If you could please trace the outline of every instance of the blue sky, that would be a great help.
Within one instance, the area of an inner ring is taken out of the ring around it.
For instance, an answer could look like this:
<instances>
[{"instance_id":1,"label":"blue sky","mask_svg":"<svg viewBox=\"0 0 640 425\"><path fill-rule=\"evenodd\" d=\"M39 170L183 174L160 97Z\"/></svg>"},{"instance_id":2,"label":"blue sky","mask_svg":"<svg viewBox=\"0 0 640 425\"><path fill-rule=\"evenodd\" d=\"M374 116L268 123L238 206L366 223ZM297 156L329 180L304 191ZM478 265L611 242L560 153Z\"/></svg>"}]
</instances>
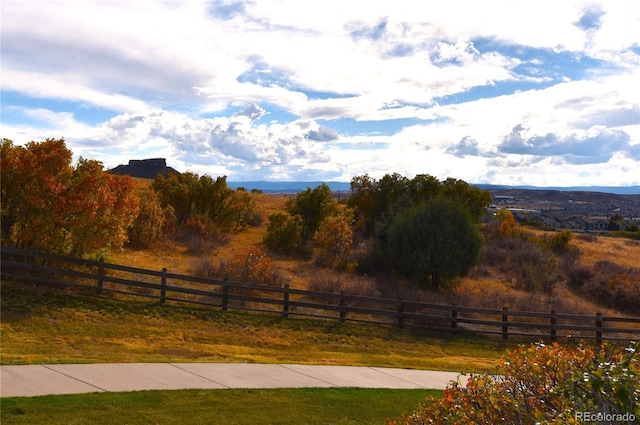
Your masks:
<instances>
[{"instance_id":1,"label":"blue sky","mask_svg":"<svg viewBox=\"0 0 640 425\"><path fill-rule=\"evenodd\" d=\"M176 170L227 176L230 181L262 180L345 181L365 173L377 178L394 171L409 177L424 173L443 178L453 177L476 183L547 186L640 185L640 6L636 0L539 2L483 1L416 2L412 0L364 3L352 0L296 1L292 0L149 2L59 1L1 1L1 135L19 144L64 136L75 157L99 159L108 169L133 159L165 157Z\"/></svg>"}]
</instances>

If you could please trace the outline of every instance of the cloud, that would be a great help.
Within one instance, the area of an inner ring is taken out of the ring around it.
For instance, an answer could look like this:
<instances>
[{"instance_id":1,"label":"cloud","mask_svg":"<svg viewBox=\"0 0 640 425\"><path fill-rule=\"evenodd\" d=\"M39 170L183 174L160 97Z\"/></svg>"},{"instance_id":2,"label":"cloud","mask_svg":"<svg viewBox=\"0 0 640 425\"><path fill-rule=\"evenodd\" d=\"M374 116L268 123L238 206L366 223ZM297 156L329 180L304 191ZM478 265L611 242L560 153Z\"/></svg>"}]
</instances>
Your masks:
<instances>
[{"instance_id":1,"label":"cloud","mask_svg":"<svg viewBox=\"0 0 640 425\"><path fill-rule=\"evenodd\" d=\"M480 52L475 48L472 42L468 41L460 41L455 43L439 42L433 56L434 63L438 64L450 62L461 64L467 64L472 62L480 56Z\"/></svg>"},{"instance_id":2,"label":"cloud","mask_svg":"<svg viewBox=\"0 0 640 425\"><path fill-rule=\"evenodd\" d=\"M217 18L225 20L231 19L235 17L240 17L244 15L247 11L247 6L246 2L242 1L226 1L219 0L208 3L208 10L211 15Z\"/></svg>"},{"instance_id":3,"label":"cloud","mask_svg":"<svg viewBox=\"0 0 640 425\"><path fill-rule=\"evenodd\" d=\"M538 178L531 169L555 180L637 182L640 174L637 148L640 144L640 32L640 15L635 0L579 0L528 2L491 1L486 3L457 0L417 6L414 0L360 4L338 0L313 1L271 0L262 1L223 0L212 2L75 2L68 8L54 2L7 2L2 4L2 133L19 139L65 136L74 151L121 160L127 155L164 156L203 172L270 178L345 176L367 172L439 173L462 178L510 182Z\"/></svg>"},{"instance_id":4,"label":"cloud","mask_svg":"<svg viewBox=\"0 0 640 425\"><path fill-rule=\"evenodd\" d=\"M602 19L606 12L601 9L598 5L593 5L586 8L580 18L575 24L579 28L585 31L596 31L602 27Z\"/></svg>"},{"instance_id":5,"label":"cloud","mask_svg":"<svg viewBox=\"0 0 640 425\"><path fill-rule=\"evenodd\" d=\"M529 134L531 130L526 128L521 124L517 124L510 133L502 138L502 142L498 147L498 151L503 153L512 154L542 156L558 156L568 163L579 164L607 163L615 154L620 152L634 159L640 158L640 145L631 145L629 135L622 131L609 129L602 127L595 127L586 131L576 132L564 136L551 133L543 135Z\"/></svg>"},{"instance_id":6,"label":"cloud","mask_svg":"<svg viewBox=\"0 0 640 425\"><path fill-rule=\"evenodd\" d=\"M307 136L310 140L323 142L336 140L340 137L336 130L323 126L319 126L317 130L310 130Z\"/></svg>"},{"instance_id":7,"label":"cloud","mask_svg":"<svg viewBox=\"0 0 640 425\"><path fill-rule=\"evenodd\" d=\"M385 32L388 23L386 18L382 18L378 23L372 26L367 25L360 22L350 22L345 25L345 27L349 32L351 36L354 40L364 39L373 40L377 40L381 39Z\"/></svg>"},{"instance_id":8,"label":"cloud","mask_svg":"<svg viewBox=\"0 0 640 425\"><path fill-rule=\"evenodd\" d=\"M235 114L234 116L239 117L243 117L243 116L248 118L250 122L253 122L260 118L264 115L266 111L257 104L252 102L243 109Z\"/></svg>"},{"instance_id":9,"label":"cloud","mask_svg":"<svg viewBox=\"0 0 640 425\"><path fill-rule=\"evenodd\" d=\"M478 147L478 142L473 138L469 136L465 136L455 145L451 145L446 149L446 153L456 156L460 157L471 156L480 156L480 151Z\"/></svg>"}]
</instances>

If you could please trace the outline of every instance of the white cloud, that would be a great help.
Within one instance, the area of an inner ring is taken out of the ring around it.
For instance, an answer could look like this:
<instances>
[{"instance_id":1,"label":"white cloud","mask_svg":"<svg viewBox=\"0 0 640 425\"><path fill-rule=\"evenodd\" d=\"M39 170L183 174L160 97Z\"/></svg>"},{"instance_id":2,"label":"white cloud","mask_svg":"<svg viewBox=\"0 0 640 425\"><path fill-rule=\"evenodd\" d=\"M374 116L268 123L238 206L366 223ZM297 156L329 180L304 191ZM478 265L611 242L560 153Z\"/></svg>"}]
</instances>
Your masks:
<instances>
[{"instance_id":1,"label":"white cloud","mask_svg":"<svg viewBox=\"0 0 640 425\"><path fill-rule=\"evenodd\" d=\"M348 178L364 172L428 173L484 181L525 183L535 177L531 170L544 170L547 181L571 183L619 180L619 184L637 183L640 139L640 32L640 11L633 0L516 2L505 0L478 2L461 0L439 3L398 0L393 3L326 1L267 0L258 2L99 2L95 1L3 2L2 7L2 45L3 135L23 140L65 136L73 149L111 163L133 155L166 156L178 166L246 178ZM108 111L99 121L84 118L92 110Z\"/></svg>"}]
</instances>

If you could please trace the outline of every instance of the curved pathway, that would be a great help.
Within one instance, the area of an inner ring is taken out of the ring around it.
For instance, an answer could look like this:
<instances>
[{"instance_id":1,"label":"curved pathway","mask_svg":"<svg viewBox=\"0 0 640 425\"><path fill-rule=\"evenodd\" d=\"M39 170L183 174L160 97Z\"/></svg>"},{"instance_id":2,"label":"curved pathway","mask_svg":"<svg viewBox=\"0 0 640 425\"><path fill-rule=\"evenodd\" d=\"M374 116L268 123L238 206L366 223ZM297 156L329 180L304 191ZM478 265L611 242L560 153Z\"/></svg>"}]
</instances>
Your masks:
<instances>
[{"instance_id":1,"label":"curved pathway","mask_svg":"<svg viewBox=\"0 0 640 425\"><path fill-rule=\"evenodd\" d=\"M190 363L121 363L117 364L77 364L9 365L0 366L0 397L12 397L99 392L115 392L149 390L256 388L348 387L406 389L444 389L450 381L467 379L459 373L392 368L283 364Z\"/></svg>"}]
</instances>

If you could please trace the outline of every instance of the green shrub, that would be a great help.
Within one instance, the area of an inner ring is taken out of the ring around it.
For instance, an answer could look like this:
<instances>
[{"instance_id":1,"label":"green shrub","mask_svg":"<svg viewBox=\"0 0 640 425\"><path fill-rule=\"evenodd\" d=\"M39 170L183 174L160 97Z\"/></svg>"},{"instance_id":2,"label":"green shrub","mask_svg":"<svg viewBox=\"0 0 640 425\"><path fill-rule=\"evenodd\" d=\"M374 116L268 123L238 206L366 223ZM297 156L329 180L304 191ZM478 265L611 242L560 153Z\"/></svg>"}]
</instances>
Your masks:
<instances>
[{"instance_id":1,"label":"green shrub","mask_svg":"<svg viewBox=\"0 0 640 425\"><path fill-rule=\"evenodd\" d=\"M404 275L416 278L424 282L430 282L431 289L438 289L445 283L455 278L465 276L471 268L477 263L482 243L482 239L471 216L462 204L443 199L435 199L428 202L419 204L400 213L393 221L388 231L388 242L386 251L396 270Z\"/></svg>"},{"instance_id":2,"label":"green shrub","mask_svg":"<svg viewBox=\"0 0 640 425\"><path fill-rule=\"evenodd\" d=\"M268 215L269 223L264 240L265 245L271 250L285 254L292 254L300 246L302 239L302 225L300 216L293 216L287 213L277 212Z\"/></svg>"}]
</instances>

